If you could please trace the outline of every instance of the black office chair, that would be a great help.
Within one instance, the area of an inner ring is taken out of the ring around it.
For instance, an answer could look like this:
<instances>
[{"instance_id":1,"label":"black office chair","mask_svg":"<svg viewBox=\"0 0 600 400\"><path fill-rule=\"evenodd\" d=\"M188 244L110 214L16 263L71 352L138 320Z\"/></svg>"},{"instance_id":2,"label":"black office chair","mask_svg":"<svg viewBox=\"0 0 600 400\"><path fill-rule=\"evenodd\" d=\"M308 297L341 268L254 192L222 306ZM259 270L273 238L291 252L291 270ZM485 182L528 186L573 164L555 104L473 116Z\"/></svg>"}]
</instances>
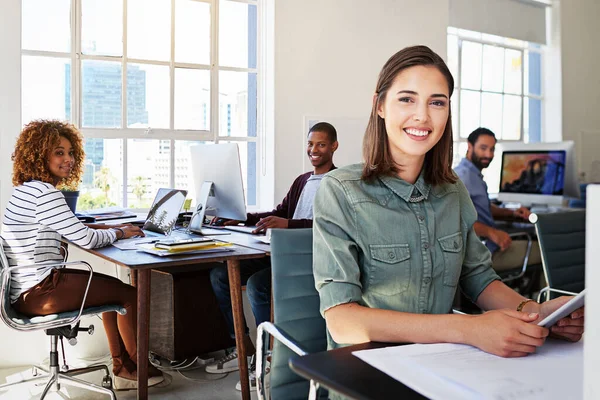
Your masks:
<instances>
[{"instance_id":1,"label":"black office chair","mask_svg":"<svg viewBox=\"0 0 600 400\"><path fill-rule=\"evenodd\" d=\"M585 287L585 238L586 216L585 210L563 212L543 214L531 214L529 219L535 226L540 248L544 273L548 286L541 291L538 297L538 303L545 293L545 300L555 298L554 294L574 295L582 291Z\"/></svg>"},{"instance_id":2,"label":"black office chair","mask_svg":"<svg viewBox=\"0 0 600 400\"><path fill-rule=\"evenodd\" d=\"M93 315L105 312L115 311L123 315L127 312L123 307L115 305L108 305L97 307L83 308L87 295L93 272L91 267L86 261L45 264L56 268L78 266L84 266L90 273L87 286L82 300L81 307L77 310L42 316L28 317L19 313L12 307L10 299L10 290L11 272L21 268L30 268L36 265L18 266L10 267L2 245L0 245L0 280L1 284L0 313L0 319L9 327L15 330L25 332L43 329L50 338L50 348L49 367L33 366L33 377L21 381L0 385L0 391L20 385L48 381L40 397L43 400L52 386L59 390L62 383L102 393L109 395L111 399L116 400L116 396L112 390L112 381L107 365L100 365L70 370L66 364L62 366L62 372L58 360L58 341L65 337L73 346L77 341L76 337L79 331L86 331L92 335L94 327L79 327L79 319L85 315ZM104 369L105 374L101 387L74 377L83 374ZM65 252L65 261L68 254Z\"/></svg>"},{"instance_id":3,"label":"black office chair","mask_svg":"<svg viewBox=\"0 0 600 400\"><path fill-rule=\"evenodd\" d=\"M263 368L269 344L269 334L275 338L272 354L270 376L270 394L272 399L283 399L287 400L327 398L327 391L319 388L318 384L312 381L307 381L290 370L288 363L289 359L294 356L327 350L325 319L320 314L320 299L315 287L312 265L312 229L274 229L271 238L271 250L274 324L266 322L259 325L257 336L257 390L259 399L264 399L266 394Z\"/></svg>"}]
</instances>

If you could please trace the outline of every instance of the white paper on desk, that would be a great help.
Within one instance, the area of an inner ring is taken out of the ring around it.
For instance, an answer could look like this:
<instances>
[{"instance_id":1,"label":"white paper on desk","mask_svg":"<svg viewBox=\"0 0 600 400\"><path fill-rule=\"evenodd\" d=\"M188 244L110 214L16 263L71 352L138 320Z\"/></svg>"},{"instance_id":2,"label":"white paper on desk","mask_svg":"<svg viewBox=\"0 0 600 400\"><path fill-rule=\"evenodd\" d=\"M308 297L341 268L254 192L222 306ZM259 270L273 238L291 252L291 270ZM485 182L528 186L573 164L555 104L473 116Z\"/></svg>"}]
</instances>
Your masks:
<instances>
[{"instance_id":1,"label":"white paper on desk","mask_svg":"<svg viewBox=\"0 0 600 400\"><path fill-rule=\"evenodd\" d=\"M138 244L152 243L156 242L160 240L160 238L154 237L141 237L139 238L134 238L122 239L113 243L112 245L117 248L121 250L139 250Z\"/></svg>"},{"instance_id":2,"label":"white paper on desk","mask_svg":"<svg viewBox=\"0 0 600 400\"><path fill-rule=\"evenodd\" d=\"M432 399L456 400L479 399L507 400L520 399L526 400L577 399L583 397L583 342L573 343L550 339L534 354L520 358L504 358L491 355L471 346L452 344L409 345L359 351L352 353L357 357L418 392Z\"/></svg>"}]
</instances>

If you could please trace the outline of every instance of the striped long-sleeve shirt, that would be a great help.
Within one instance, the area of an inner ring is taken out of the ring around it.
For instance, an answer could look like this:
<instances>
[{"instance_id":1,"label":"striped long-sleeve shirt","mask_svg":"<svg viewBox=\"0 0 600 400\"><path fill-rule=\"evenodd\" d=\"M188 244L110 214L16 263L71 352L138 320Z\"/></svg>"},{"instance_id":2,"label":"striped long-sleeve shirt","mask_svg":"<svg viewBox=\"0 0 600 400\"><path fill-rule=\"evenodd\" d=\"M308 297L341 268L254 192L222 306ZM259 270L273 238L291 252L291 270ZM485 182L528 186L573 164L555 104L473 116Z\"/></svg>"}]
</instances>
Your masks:
<instances>
[{"instance_id":1,"label":"striped long-sleeve shirt","mask_svg":"<svg viewBox=\"0 0 600 400\"><path fill-rule=\"evenodd\" d=\"M11 274L11 301L15 302L21 294L39 283L49 275L52 268L44 264L62 262L62 257L60 252L61 236L78 245L85 248L95 248L105 246L112 243L117 239L115 229L97 230L89 228L82 224L69 208L62 193L50 184L38 181L29 181L15 188L3 216L0 237L2 245L10 266L36 264L30 268L18 269Z\"/></svg>"}]
</instances>

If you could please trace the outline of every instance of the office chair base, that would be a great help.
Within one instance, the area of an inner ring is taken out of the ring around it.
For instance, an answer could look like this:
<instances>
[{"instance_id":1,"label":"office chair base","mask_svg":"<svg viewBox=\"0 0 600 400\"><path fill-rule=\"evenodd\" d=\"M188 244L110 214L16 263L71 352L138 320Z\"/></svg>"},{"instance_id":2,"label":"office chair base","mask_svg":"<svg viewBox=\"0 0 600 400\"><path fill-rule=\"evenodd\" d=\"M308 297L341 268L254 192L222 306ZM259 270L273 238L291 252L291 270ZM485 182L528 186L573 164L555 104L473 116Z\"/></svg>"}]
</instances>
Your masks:
<instances>
[{"instance_id":1,"label":"office chair base","mask_svg":"<svg viewBox=\"0 0 600 400\"><path fill-rule=\"evenodd\" d=\"M101 393L107 394L112 400L116 400L116 396L112 389L112 380L108 372L108 368L104 365L99 365L85 368L81 368L69 371L65 373L61 372L57 372L51 373L43 367L35 366L31 369L36 371L32 377L24 380L0 385L0 391L1 391L27 384L45 384L45 387L39 400L43 400L52 386L56 386L56 390L60 390L60 385L63 384L77 387ZM102 386L99 386L74 377L74 376L99 370L105 370L107 374L103 379Z\"/></svg>"}]
</instances>

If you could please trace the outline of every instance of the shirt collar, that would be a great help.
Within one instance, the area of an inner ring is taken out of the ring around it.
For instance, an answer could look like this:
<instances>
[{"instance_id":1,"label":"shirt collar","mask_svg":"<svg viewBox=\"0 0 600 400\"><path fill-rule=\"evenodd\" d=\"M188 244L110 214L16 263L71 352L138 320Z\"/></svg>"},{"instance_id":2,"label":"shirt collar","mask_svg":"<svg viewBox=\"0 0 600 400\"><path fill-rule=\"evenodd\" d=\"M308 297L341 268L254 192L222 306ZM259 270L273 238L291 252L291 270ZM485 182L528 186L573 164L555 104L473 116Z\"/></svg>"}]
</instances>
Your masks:
<instances>
[{"instance_id":1,"label":"shirt collar","mask_svg":"<svg viewBox=\"0 0 600 400\"><path fill-rule=\"evenodd\" d=\"M472 171L473 172L477 173L477 175L483 178L483 174L482 173L470 160L465 157L461 160L459 165L461 165L466 168Z\"/></svg>"},{"instance_id":2,"label":"shirt collar","mask_svg":"<svg viewBox=\"0 0 600 400\"><path fill-rule=\"evenodd\" d=\"M383 176L379 177L380 181L393 192L408 203L415 188L427 199L431 188L431 185L425 182L424 175L424 170L423 168L417 180L414 185L407 182L395 175L391 176Z\"/></svg>"}]
</instances>

